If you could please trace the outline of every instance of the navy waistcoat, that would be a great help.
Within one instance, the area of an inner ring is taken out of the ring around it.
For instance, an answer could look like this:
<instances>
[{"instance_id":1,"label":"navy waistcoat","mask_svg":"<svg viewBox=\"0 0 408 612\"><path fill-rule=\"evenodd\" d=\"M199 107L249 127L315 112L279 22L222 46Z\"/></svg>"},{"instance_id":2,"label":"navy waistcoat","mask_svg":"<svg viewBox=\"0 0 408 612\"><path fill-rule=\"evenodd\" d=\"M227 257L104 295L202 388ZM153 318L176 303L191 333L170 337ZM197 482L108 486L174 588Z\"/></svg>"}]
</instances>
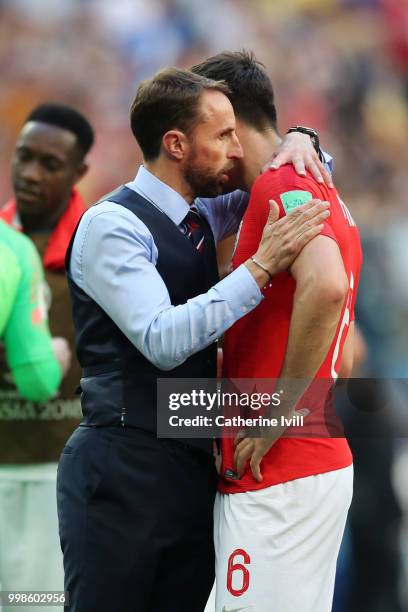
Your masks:
<instances>
[{"instance_id":1,"label":"navy waistcoat","mask_svg":"<svg viewBox=\"0 0 408 612\"><path fill-rule=\"evenodd\" d=\"M74 282L70 273L70 258L75 232L67 252L66 263L68 283L73 307L73 317L75 326L77 355L83 370L81 382L81 399L83 418L82 424L90 426L109 426L116 425L140 428L152 432L156 432L157 379L169 377L180 378L211 378L216 376L216 343L212 344L188 358L185 362L170 371L161 370L151 363L127 338L101 307ZM157 270L163 279L169 293L172 305L185 304L187 300L207 291L219 280L214 239L210 226L202 219L205 237L203 254L197 251L188 237L183 235L171 219L148 201L131 189L122 186L101 200L113 202L130 210L145 224L151 233L158 250ZM212 440L195 439L183 442L212 453ZM149 291L149 286L139 286L140 293Z\"/></svg>"}]
</instances>

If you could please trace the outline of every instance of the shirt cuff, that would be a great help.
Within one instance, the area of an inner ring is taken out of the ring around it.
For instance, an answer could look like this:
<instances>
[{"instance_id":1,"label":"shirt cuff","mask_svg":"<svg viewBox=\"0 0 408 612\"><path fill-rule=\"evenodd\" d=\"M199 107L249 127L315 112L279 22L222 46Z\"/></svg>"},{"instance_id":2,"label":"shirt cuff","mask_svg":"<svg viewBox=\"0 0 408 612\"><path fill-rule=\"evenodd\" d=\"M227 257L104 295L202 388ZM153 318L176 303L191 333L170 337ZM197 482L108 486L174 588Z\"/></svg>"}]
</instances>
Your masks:
<instances>
[{"instance_id":1,"label":"shirt cuff","mask_svg":"<svg viewBox=\"0 0 408 612\"><path fill-rule=\"evenodd\" d=\"M236 269L217 284L216 287L222 298L228 302L235 315L238 319L251 311L264 299L264 297L252 275L243 263Z\"/></svg>"},{"instance_id":2,"label":"shirt cuff","mask_svg":"<svg viewBox=\"0 0 408 612\"><path fill-rule=\"evenodd\" d=\"M329 172L332 174L333 174L333 167L334 161L332 156L322 149L321 150L323 156L323 160L324 164Z\"/></svg>"}]
</instances>

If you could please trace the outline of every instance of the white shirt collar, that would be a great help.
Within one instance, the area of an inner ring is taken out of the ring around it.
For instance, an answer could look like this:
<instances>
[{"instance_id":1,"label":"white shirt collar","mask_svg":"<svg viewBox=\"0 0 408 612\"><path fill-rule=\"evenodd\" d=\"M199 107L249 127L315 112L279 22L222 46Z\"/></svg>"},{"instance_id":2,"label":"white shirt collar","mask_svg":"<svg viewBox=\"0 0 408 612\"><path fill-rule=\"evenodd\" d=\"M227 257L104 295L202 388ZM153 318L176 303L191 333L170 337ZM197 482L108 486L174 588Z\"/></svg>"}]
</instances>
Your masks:
<instances>
[{"instance_id":1,"label":"white shirt collar","mask_svg":"<svg viewBox=\"0 0 408 612\"><path fill-rule=\"evenodd\" d=\"M169 217L176 225L180 224L188 213L190 208L187 202L181 195L168 185L155 176L143 166L140 167L134 180L126 184L128 188L132 189L148 200Z\"/></svg>"}]
</instances>

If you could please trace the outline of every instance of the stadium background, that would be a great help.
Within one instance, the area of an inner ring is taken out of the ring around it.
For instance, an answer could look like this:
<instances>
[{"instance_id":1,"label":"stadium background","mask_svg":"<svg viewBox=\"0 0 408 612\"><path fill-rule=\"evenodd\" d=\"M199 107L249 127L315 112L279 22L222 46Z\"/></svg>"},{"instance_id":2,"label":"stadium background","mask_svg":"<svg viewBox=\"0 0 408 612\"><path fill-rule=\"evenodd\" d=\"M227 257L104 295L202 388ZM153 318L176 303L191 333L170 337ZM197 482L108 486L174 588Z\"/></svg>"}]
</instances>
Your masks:
<instances>
[{"instance_id":1,"label":"stadium background","mask_svg":"<svg viewBox=\"0 0 408 612\"><path fill-rule=\"evenodd\" d=\"M128 126L128 109L138 82L166 64L189 66L222 49L251 48L266 65L274 83L281 133L296 122L318 128L325 149L335 157L335 180L361 229L365 250L365 262L358 309L358 321L368 347L362 375L388 378L408 378L408 223L406 173L408 158L408 0L205 0L162 0L0 0L0 178L2 203L11 196L9 173L10 158L22 121L32 107L47 99L75 105L89 117L96 131L96 144L90 156L91 169L79 187L88 204L117 184L131 178L140 159ZM401 546L400 581L401 607L408 599L408 446L405 439L392 441L394 455L392 481L402 513L395 546ZM381 603L370 612L395 612ZM381 549L375 562L382 568ZM337 612L345 611L338 597ZM346 568L348 554L344 554L342 563ZM396 534L390 525L390 539Z\"/></svg>"}]
</instances>

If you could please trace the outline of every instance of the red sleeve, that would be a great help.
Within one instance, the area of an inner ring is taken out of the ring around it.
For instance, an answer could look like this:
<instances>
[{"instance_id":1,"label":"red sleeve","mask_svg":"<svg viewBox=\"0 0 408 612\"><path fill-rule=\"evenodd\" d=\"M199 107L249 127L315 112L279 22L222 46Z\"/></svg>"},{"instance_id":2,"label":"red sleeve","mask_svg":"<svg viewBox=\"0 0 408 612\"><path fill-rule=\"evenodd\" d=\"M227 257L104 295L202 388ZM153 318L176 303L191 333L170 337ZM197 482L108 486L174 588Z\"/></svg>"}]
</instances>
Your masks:
<instances>
[{"instance_id":1,"label":"red sleeve","mask_svg":"<svg viewBox=\"0 0 408 612\"><path fill-rule=\"evenodd\" d=\"M292 165L286 165L276 171L268 171L262 174L255 182L253 186L247 210L244 216L240 232L238 245L233 260L234 269L256 252L270 209L269 200L273 200L279 205L279 219L286 215L282 200L282 195L292 191L310 192L312 198L317 198L321 200L330 200L329 190L324 186L320 186L309 173L305 178L297 175ZM329 217L325 223L321 234L329 237L337 242Z\"/></svg>"},{"instance_id":2,"label":"red sleeve","mask_svg":"<svg viewBox=\"0 0 408 612\"><path fill-rule=\"evenodd\" d=\"M254 186L255 189L260 191L259 196L267 200L273 199L279 205L279 217L281 218L287 214L284 209L282 197L283 195L293 191L300 191L310 193L312 198L329 201L333 198L332 194L325 185L321 185L317 183L310 173L303 177L299 176L295 171L292 165L286 165L276 171L268 171L259 177ZM330 237L337 242L335 234L331 225L330 216L324 224L324 228L321 233Z\"/></svg>"}]
</instances>

